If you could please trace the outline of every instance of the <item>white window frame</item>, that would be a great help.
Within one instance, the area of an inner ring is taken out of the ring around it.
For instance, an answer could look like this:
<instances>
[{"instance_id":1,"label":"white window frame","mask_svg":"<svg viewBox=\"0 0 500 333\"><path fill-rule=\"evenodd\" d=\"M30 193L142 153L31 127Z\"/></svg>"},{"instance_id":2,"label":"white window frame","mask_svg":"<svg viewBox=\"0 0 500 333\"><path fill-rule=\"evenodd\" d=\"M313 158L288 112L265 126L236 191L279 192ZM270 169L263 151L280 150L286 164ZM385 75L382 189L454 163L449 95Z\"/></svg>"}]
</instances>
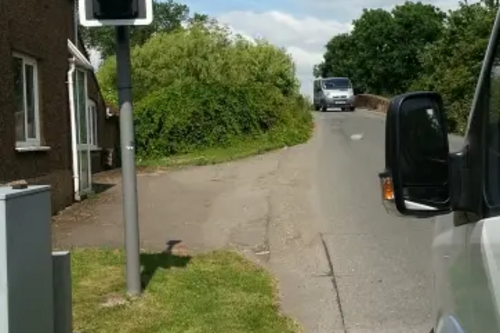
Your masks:
<instances>
[{"instance_id":1,"label":"white window frame","mask_svg":"<svg viewBox=\"0 0 500 333\"><path fill-rule=\"evenodd\" d=\"M88 75L89 74L87 69L77 65L75 72L75 80L77 80L78 72L83 73L84 77L84 92L86 119L87 142L77 144L83 148L87 148L91 150L99 150L98 141L98 126L97 103L90 98L88 94L88 84L89 80ZM78 138L80 135L80 124L77 128L77 132ZM91 107L93 107L93 111L91 111Z\"/></svg>"},{"instance_id":2,"label":"white window frame","mask_svg":"<svg viewBox=\"0 0 500 333\"><path fill-rule=\"evenodd\" d=\"M22 60L23 81L24 109L24 119L25 141L17 141L16 137L16 147L26 148L31 147L40 147L41 143L40 136L40 110L39 87L38 64L37 60L33 58L19 53L15 52L11 55L14 57ZM26 85L26 72L25 64L33 66L33 79L34 111L34 115L36 124L35 129L35 138L28 138L28 126L27 107L26 94L27 90Z\"/></svg>"},{"instance_id":3,"label":"white window frame","mask_svg":"<svg viewBox=\"0 0 500 333\"><path fill-rule=\"evenodd\" d=\"M82 110L75 110L77 117L77 128L76 126L77 134L77 141L79 146L84 147L89 146L88 127L88 85L87 78L88 74L86 69L79 66L77 66L74 73L74 79L76 84L75 95L76 107L79 107L79 103L78 98L81 97L77 95L79 91L78 82L78 72L83 73L84 79L83 85L84 95L83 97L85 105L83 110L86 115L86 119L87 123L85 124L87 132L87 142L84 143L80 142L81 138L81 125L79 122L81 121L80 116L78 112Z\"/></svg>"},{"instance_id":4,"label":"white window frame","mask_svg":"<svg viewBox=\"0 0 500 333\"><path fill-rule=\"evenodd\" d=\"M98 148L98 124L97 105L92 99L88 98L87 101L88 130L88 134L89 144L92 149L94 149Z\"/></svg>"}]
</instances>

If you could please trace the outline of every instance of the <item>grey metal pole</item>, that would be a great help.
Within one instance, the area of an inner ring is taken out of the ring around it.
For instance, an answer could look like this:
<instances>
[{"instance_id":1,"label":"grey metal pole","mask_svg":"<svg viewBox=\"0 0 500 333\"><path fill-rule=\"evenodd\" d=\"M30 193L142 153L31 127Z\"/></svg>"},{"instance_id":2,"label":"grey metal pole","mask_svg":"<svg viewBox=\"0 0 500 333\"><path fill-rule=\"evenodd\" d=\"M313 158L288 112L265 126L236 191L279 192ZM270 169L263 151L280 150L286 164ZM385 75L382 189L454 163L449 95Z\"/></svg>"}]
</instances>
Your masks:
<instances>
[{"instance_id":1,"label":"grey metal pole","mask_svg":"<svg viewBox=\"0 0 500 333\"><path fill-rule=\"evenodd\" d=\"M67 251L60 251L58 252L52 252L53 274L54 315L54 333L73 333L72 310L72 290L71 267L71 254Z\"/></svg>"},{"instance_id":2,"label":"grey metal pole","mask_svg":"<svg viewBox=\"0 0 500 333\"><path fill-rule=\"evenodd\" d=\"M138 296L142 293L140 270L140 259L138 215L138 206L136 176L134 134L132 104L132 92L130 54L129 27L125 26L118 26L116 29L116 38L117 46L116 50L117 72L117 84L120 107L120 125L122 172L123 194L123 209L125 224L126 271L128 293L132 296Z\"/></svg>"}]
</instances>

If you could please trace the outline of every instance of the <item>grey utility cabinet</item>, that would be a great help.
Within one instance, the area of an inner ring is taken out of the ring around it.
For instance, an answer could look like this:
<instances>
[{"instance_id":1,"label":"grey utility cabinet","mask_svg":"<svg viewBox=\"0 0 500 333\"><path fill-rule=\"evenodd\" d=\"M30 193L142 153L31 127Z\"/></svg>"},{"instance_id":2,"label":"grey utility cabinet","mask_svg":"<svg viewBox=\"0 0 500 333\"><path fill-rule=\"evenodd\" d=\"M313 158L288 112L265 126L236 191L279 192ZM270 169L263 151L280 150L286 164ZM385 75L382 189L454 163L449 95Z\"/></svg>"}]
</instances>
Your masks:
<instances>
[{"instance_id":1,"label":"grey utility cabinet","mask_svg":"<svg viewBox=\"0 0 500 333\"><path fill-rule=\"evenodd\" d=\"M51 215L50 188L46 186L30 186L25 189L13 189L9 187L0 187L0 333L54 333L52 252L51 235Z\"/></svg>"}]
</instances>

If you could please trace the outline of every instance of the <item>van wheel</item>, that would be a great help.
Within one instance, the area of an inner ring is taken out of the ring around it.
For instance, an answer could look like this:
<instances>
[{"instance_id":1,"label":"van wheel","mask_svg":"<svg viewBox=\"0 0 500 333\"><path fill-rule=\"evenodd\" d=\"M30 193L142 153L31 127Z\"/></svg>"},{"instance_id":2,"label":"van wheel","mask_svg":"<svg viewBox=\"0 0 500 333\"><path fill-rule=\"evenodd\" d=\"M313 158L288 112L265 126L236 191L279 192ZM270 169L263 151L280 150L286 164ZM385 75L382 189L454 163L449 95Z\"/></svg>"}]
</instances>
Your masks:
<instances>
[{"instance_id":1,"label":"van wheel","mask_svg":"<svg viewBox=\"0 0 500 333\"><path fill-rule=\"evenodd\" d=\"M321 111L324 112L328 111L327 110L327 106L324 102L321 107Z\"/></svg>"},{"instance_id":2,"label":"van wheel","mask_svg":"<svg viewBox=\"0 0 500 333\"><path fill-rule=\"evenodd\" d=\"M321 110L320 109L320 106L315 104L314 106L314 110L317 111Z\"/></svg>"},{"instance_id":3,"label":"van wheel","mask_svg":"<svg viewBox=\"0 0 500 333\"><path fill-rule=\"evenodd\" d=\"M350 108L351 113L352 112L355 111L355 107L353 106L351 107Z\"/></svg>"}]
</instances>

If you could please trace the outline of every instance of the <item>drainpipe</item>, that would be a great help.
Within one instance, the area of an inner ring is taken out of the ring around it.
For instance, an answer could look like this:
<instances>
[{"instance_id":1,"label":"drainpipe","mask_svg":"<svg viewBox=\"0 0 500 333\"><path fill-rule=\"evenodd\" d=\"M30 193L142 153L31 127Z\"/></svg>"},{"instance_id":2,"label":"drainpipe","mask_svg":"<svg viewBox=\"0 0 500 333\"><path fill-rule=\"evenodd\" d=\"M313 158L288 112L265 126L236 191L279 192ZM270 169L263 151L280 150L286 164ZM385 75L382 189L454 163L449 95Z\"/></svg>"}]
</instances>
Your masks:
<instances>
[{"instance_id":1,"label":"drainpipe","mask_svg":"<svg viewBox=\"0 0 500 333\"><path fill-rule=\"evenodd\" d=\"M73 171L74 193L74 197L76 201L81 201L80 190L80 179L78 164L77 136L76 117L75 103L74 92L74 84L73 75L75 72L75 56L69 59L70 64L70 68L68 72L68 82L69 102L70 114L71 136L72 167Z\"/></svg>"}]
</instances>

